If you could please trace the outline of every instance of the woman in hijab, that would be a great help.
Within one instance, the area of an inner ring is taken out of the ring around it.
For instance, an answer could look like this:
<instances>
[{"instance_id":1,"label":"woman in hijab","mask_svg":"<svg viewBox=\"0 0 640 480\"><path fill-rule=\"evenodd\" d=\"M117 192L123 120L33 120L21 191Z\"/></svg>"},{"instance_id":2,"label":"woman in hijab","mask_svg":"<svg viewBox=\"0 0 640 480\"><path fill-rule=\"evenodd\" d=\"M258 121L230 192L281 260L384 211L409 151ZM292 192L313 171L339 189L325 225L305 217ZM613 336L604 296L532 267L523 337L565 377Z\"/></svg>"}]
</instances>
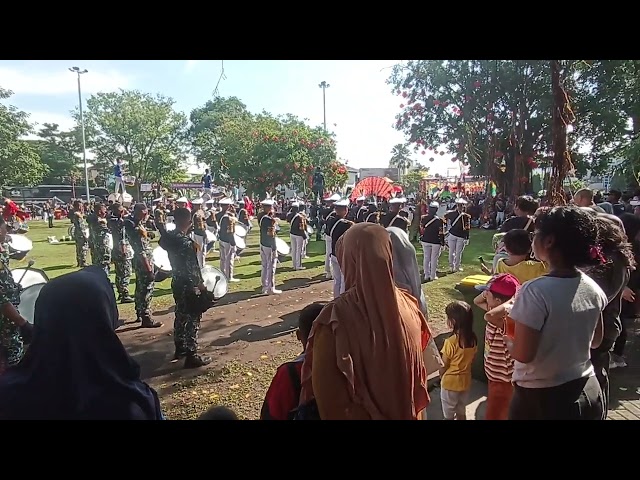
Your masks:
<instances>
[{"instance_id":1,"label":"woman in hijab","mask_svg":"<svg viewBox=\"0 0 640 480\"><path fill-rule=\"evenodd\" d=\"M419 301L420 310L428 321L428 312L427 301L424 292L421 287L421 280L418 263L414 246L412 245L406 232L399 228L395 227L387 227L392 242L393 264L393 271L395 282L397 287L407 290L411 295ZM427 346L424 351L423 356L428 378L438 377L440 368L445 366L434 340L431 330L429 329L430 338Z\"/></svg>"},{"instance_id":2,"label":"woman in hijab","mask_svg":"<svg viewBox=\"0 0 640 480\"><path fill-rule=\"evenodd\" d=\"M430 337L426 321L415 298L395 285L392 262L392 246L389 234L383 227L372 223L360 223L350 228L337 244L337 257L345 280L345 292L325 307L313 325L302 370L301 408L315 402L321 420L416 420L429 403L426 385L426 374L422 353Z\"/></svg>"},{"instance_id":3,"label":"woman in hijab","mask_svg":"<svg viewBox=\"0 0 640 480\"><path fill-rule=\"evenodd\" d=\"M118 312L113 288L101 268L94 266L53 279L43 288L36 302L33 341L21 362L0 378L0 420L161 420L162 416L156 392L140 379L140 367L127 353L115 332L118 320Z\"/></svg>"}]
</instances>

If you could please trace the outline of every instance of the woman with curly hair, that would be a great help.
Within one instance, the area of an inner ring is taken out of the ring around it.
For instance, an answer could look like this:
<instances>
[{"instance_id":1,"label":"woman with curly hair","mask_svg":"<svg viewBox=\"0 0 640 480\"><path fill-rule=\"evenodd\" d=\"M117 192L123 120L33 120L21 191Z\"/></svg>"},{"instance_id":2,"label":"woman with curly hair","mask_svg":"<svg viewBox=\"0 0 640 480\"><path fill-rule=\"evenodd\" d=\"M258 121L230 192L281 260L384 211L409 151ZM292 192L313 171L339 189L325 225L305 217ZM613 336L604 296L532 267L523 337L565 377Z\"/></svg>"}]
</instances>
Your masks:
<instances>
[{"instance_id":1,"label":"woman with curly hair","mask_svg":"<svg viewBox=\"0 0 640 480\"><path fill-rule=\"evenodd\" d=\"M525 283L517 295L508 320L515 323L513 336L507 343L514 362L513 382L515 386L508 419L519 420L568 420L573 419L598 420L603 418L603 395L590 358L591 349L600 346L603 336L602 312L608 303L608 297L599 285L579 268L605 263L598 225L593 215L577 207L555 207L541 213L536 218L533 245L534 256L549 265L549 273Z\"/></svg>"}]
</instances>

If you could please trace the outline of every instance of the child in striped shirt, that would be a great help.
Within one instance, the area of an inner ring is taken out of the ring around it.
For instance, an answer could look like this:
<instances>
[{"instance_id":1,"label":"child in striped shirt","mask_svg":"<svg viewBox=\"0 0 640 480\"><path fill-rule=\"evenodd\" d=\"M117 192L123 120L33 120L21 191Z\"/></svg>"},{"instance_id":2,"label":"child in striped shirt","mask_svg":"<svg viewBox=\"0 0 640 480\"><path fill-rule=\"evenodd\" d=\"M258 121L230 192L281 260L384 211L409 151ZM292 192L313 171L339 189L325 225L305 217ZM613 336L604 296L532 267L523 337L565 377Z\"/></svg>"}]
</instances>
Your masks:
<instances>
[{"instance_id":1,"label":"child in striped shirt","mask_svg":"<svg viewBox=\"0 0 640 480\"><path fill-rule=\"evenodd\" d=\"M484 317L487 322L485 333L484 367L488 382L488 390L485 420L507 420L513 391L512 378L514 363L507 348L504 337L506 330L506 318L511 304L520 284L515 276L506 273L494 276L487 285L475 287L483 292L474 299L475 304L487 312Z\"/></svg>"}]
</instances>

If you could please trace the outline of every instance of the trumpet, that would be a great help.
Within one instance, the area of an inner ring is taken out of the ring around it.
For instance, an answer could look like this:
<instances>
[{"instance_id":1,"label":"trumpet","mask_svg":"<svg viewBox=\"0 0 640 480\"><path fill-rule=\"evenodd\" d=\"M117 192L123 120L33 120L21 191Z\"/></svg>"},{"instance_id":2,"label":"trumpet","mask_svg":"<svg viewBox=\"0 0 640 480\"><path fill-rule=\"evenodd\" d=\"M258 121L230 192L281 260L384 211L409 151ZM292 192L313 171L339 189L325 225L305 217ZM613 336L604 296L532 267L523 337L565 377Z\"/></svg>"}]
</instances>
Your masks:
<instances>
[{"instance_id":1,"label":"trumpet","mask_svg":"<svg viewBox=\"0 0 640 480\"><path fill-rule=\"evenodd\" d=\"M236 219L235 216L231 215L229 215L228 218L229 219L227 229L227 233L234 234L235 230Z\"/></svg>"}]
</instances>

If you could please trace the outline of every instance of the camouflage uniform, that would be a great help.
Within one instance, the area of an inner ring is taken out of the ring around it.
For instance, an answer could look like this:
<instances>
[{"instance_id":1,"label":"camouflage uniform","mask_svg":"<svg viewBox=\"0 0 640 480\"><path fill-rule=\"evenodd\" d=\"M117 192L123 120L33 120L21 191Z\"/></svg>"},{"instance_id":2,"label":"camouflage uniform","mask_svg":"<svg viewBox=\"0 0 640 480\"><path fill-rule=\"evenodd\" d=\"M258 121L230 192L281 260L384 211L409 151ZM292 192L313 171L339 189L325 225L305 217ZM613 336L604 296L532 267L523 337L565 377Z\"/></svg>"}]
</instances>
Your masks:
<instances>
[{"instance_id":1,"label":"camouflage uniform","mask_svg":"<svg viewBox=\"0 0 640 480\"><path fill-rule=\"evenodd\" d=\"M137 317L143 321L151 321L150 303L152 299L154 288L154 280L147 270L145 258L153 270L153 262L151 245L151 241L154 236L153 232L147 231L145 224L146 220L135 220L132 216L124 220L126 234L134 253L133 268L136 278L134 298Z\"/></svg>"},{"instance_id":2,"label":"camouflage uniform","mask_svg":"<svg viewBox=\"0 0 640 480\"><path fill-rule=\"evenodd\" d=\"M7 367L17 364L24 355L24 343L18 326L0 313L0 374ZM20 295L22 288L14 280L9 267L9 253L7 243L0 245L0 306L10 302L17 308L20 302Z\"/></svg>"},{"instance_id":3,"label":"camouflage uniform","mask_svg":"<svg viewBox=\"0 0 640 480\"><path fill-rule=\"evenodd\" d=\"M196 242L179 230L165 233L161 238L159 245L167 251L172 268L172 281L171 286L175 302L174 338L176 353L188 356L197 354L197 337L201 322L202 314L188 313L186 293L195 289L203 282L202 276L196 252L197 248Z\"/></svg>"},{"instance_id":4,"label":"camouflage uniform","mask_svg":"<svg viewBox=\"0 0 640 480\"><path fill-rule=\"evenodd\" d=\"M84 215L79 211L75 211L72 216L71 220L73 225L73 234L76 250L77 267L83 267L87 266L88 241L85 235L85 231L88 227Z\"/></svg>"},{"instance_id":5,"label":"camouflage uniform","mask_svg":"<svg viewBox=\"0 0 640 480\"><path fill-rule=\"evenodd\" d=\"M98 225L98 217L96 213L92 212L86 216L87 227L89 228L88 247L89 251L91 255L91 263L94 265L100 265L100 262L97 262L98 255L96 251L96 246Z\"/></svg>"},{"instance_id":6,"label":"camouflage uniform","mask_svg":"<svg viewBox=\"0 0 640 480\"><path fill-rule=\"evenodd\" d=\"M118 216L111 216L108 221L108 226L113 238L113 243L114 247L111 253L115 268L115 286L119 296L120 301L130 300L129 285L130 279L132 272L132 266L131 261L124 252L131 248L128 241L124 227L124 220Z\"/></svg>"},{"instance_id":7,"label":"camouflage uniform","mask_svg":"<svg viewBox=\"0 0 640 480\"><path fill-rule=\"evenodd\" d=\"M110 272L111 256L111 249L109 243L109 239L111 235L108 226L106 218L98 218L94 228L93 241L93 248L92 255L93 265L103 268L108 277Z\"/></svg>"}]
</instances>

